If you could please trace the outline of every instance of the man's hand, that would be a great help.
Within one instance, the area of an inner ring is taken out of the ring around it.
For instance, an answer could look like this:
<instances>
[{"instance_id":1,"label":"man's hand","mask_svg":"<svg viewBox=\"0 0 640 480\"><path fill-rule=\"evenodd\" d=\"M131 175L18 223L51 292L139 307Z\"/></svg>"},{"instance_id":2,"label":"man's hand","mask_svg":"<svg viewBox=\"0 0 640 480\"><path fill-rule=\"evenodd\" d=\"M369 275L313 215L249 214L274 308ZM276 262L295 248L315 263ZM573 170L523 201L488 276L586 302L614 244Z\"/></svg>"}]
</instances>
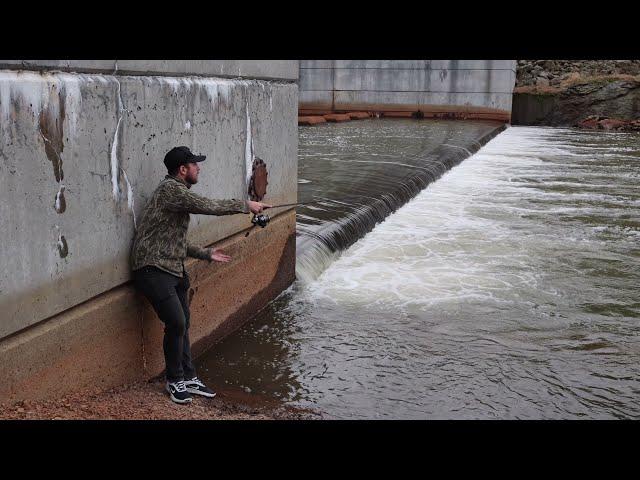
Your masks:
<instances>
[{"instance_id":1,"label":"man's hand","mask_svg":"<svg viewBox=\"0 0 640 480\"><path fill-rule=\"evenodd\" d=\"M273 207L272 206L272 205L259 202L249 201L249 199L246 203L251 212L252 213L257 214L261 212L265 209Z\"/></svg>"},{"instance_id":2,"label":"man's hand","mask_svg":"<svg viewBox=\"0 0 640 480\"><path fill-rule=\"evenodd\" d=\"M228 255L224 254L223 250L221 249L212 249L211 254L211 260L213 261L225 263L229 262L232 258Z\"/></svg>"}]
</instances>

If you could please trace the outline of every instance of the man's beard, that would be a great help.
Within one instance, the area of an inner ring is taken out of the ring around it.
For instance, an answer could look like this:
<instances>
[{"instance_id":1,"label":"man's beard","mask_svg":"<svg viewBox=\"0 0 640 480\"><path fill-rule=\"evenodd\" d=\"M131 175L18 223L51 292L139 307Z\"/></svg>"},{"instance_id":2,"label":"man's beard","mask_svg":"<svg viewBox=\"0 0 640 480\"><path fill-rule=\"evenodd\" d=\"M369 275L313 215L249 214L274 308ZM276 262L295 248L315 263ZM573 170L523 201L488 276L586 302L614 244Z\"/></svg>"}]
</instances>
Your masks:
<instances>
[{"instance_id":1,"label":"man's beard","mask_svg":"<svg viewBox=\"0 0 640 480\"><path fill-rule=\"evenodd\" d=\"M197 183L198 181L197 177L189 176L190 177L186 177L185 180L189 185L193 185Z\"/></svg>"}]
</instances>

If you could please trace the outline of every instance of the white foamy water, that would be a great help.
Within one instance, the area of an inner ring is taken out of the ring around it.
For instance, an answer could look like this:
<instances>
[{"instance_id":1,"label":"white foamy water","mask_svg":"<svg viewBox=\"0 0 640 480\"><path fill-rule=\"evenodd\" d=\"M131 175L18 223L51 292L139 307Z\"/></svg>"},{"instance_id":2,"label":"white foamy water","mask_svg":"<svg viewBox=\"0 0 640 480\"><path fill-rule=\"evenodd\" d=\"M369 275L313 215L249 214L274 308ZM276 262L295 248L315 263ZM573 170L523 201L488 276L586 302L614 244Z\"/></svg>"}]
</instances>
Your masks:
<instances>
[{"instance_id":1,"label":"white foamy water","mask_svg":"<svg viewBox=\"0 0 640 480\"><path fill-rule=\"evenodd\" d=\"M459 308L462 303L484 301L506 305L522 302L523 291L529 293L528 300L561 301L564 292L553 288L549 281L551 264L559 260L548 256L550 252L570 255L575 252L624 261L626 256L607 251L607 242L598 235L607 225L574 229L570 220L562 226L560 216L631 214L633 221L639 221L638 199L620 195L620 185L605 184L580 175L576 182L567 178L550 182L548 178L578 167L566 162L564 158L578 155L552 140L559 134L558 129L510 128L462 164L444 175L343 254L308 290L313 297L336 303L393 305L405 312ZM619 230L630 248L638 229L634 227ZM596 158L579 157L592 168L598 169ZM545 217L556 222L555 228L541 222ZM549 155L558 157L555 162Z\"/></svg>"},{"instance_id":2,"label":"white foamy water","mask_svg":"<svg viewBox=\"0 0 640 480\"><path fill-rule=\"evenodd\" d=\"M234 369L243 371L242 384L324 412L331 418L472 419L519 419L640 418L640 303L637 286L640 282L640 189L640 138L637 134L581 131L571 129L511 127L429 186L340 255L336 254L316 280L300 283L276 301L264 318L240 333L238 342L220 353L224 362L235 359ZM262 367L259 382L246 380L255 367L230 355L239 346Z\"/></svg>"},{"instance_id":3,"label":"white foamy water","mask_svg":"<svg viewBox=\"0 0 640 480\"><path fill-rule=\"evenodd\" d=\"M393 304L400 308L414 308L425 309L471 299L487 298L508 301L509 295L498 295L516 286L537 287L536 273L523 268L528 255L522 248L527 238L513 238L511 218L494 219L490 213L495 207L495 192L499 191L509 215L522 196L522 189L510 183L510 175L540 165L541 160L535 157L519 158L517 154L528 151L527 136L515 128L493 140L477 154L444 175L441 180L431 185L343 254L309 289L314 296L339 303L343 299L358 303ZM488 209L488 215L477 215L482 209ZM498 158L492 152L501 152Z\"/></svg>"}]
</instances>

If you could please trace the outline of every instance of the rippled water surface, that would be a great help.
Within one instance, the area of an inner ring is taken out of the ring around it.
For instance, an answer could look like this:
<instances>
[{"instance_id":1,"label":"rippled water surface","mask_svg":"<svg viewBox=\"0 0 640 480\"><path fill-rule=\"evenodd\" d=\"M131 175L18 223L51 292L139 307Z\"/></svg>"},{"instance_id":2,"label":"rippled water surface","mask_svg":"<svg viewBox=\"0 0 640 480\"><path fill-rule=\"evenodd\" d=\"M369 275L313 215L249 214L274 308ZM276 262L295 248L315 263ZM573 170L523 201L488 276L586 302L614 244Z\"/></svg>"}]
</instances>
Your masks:
<instances>
[{"instance_id":1,"label":"rippled water surface","mask_svg":"<svg viewBox=\"0 0 640 480\"><path fill-rule=\"evenodd\" d=\"M459 419L516 419L640 418L640 178L640 135L629 133L592 132L538 127L510 127L472 156L450 170L336 258L315 280L297 282L249 325L223 341L199 360L200 374L215 385L233 385L295 405L310 406L325 412L328 418ZM301 153L314 141L314 127L300 138Z\"/></svg>"}]
</instances>

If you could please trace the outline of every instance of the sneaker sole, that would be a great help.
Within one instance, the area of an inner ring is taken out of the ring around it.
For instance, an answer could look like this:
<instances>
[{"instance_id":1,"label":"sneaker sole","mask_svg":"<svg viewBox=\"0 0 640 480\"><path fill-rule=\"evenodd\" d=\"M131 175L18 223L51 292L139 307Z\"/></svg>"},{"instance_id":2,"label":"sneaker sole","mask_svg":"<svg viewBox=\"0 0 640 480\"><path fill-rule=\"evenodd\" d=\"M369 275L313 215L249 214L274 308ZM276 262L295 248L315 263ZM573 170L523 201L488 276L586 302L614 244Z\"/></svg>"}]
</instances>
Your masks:
<instances>
[{"instance_id":1,"label":"sneaker sole","mask_svg":"<svg viewBox=\"0 0 640 480\"><path fill-rule=\"evenodd\" d=\"M187 393L203 396L208 398L212 398L216 396L216 393L212 393L212 394L204 392L197 390L187 388Z\"/></svg>"},{"instance_id":2,"label":"sneaker sole","mask_svg":"<svg viewBox=\"0 0 640 480\"><path fill-rule=\"evenodd\" d=\"M192 398L188 398L185 400L181 400L178 398L177 398L172 395L171 396L171 401L175 403L180 403L178 404L183 405L186 403L190 403L194 400Z\"/></svg>"}]
</instances>

